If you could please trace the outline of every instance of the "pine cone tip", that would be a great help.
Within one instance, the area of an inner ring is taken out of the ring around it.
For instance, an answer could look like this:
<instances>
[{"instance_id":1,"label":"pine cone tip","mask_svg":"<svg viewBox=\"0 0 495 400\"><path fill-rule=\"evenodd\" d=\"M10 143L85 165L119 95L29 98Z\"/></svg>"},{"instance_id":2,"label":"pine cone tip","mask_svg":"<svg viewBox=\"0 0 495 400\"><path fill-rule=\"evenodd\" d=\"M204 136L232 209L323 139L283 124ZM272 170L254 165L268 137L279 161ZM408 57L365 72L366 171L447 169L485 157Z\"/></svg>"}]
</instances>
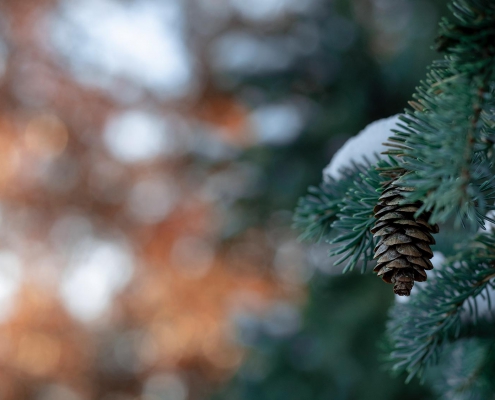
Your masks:
<instances>
[{"instance_id":1,"label":"pine cone tip","mask_svg":"<svg viewBox=\"0 0 495 400\"><path fill-rule=\"evenodd\" d=\"M409 296L414 285L414 274L408 271L398 270L396 274L392 277L391 281L394 285L394 293L400 296Z\"/></svg>"}]
</instances>

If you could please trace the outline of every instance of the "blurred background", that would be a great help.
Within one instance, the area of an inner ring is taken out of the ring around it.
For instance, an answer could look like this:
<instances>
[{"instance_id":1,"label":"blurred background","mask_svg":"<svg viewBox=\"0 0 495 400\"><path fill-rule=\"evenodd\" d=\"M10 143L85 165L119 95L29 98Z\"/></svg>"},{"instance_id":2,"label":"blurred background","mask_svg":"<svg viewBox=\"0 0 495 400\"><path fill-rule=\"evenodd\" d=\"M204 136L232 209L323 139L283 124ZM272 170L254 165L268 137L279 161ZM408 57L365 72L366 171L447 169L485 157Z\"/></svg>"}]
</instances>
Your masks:
<instances>
[{"instance_id":1,"label":"blurred background","mask_svg":"<svg viewBox=\"0 0 495 400\"><path fill-rule=\"evenodd\" d=\"M228 400L427 399L433 396L427 387L403 383L382 370L380 340L393 292L372 275L343 275L331 267L327 245L308 245L297 241L297 233L290 228L293 209L308 185L320 183L322 169L345 140L373 121L402 111L432 58L436 24L445 10L445 0L2 0L0 4L0 400L77 400L194 400L215 398Z\"/></svg>"}]
</instances>

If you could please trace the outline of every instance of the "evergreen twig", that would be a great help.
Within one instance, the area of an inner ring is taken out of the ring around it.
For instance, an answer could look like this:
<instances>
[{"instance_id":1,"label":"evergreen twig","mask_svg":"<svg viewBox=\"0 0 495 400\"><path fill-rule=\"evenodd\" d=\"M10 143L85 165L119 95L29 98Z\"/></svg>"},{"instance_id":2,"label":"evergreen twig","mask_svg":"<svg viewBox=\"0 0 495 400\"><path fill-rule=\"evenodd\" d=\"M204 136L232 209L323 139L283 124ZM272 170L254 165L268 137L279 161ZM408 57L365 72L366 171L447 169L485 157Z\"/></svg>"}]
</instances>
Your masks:
<instances>
[{"instance_id":1,"label":"evergreen twig","mask_svg":"<svg viewBox=\"0 0 495 400\"><path fill-rule=\"evenodd\" d=\"M303 232L298 239L302 240L313 240L317 242L330 239L332 223L336 221L338 212L340 211L342 201L348 190L353 184L355 180L360 179L360 174L366 170L366 165L357 164L353 163L352 168L344 168L340 170L342 176L340 180L328 175L318 187L309 187L307 195L299 199L298 205L295 211L293 221L293 227Z\"/></svg>"},{"instance_id":2,"label":"evergreen twig","mask_svg":"<svg viewBox=\"0 0 495 400\"><path fill-rule=\"evenodd\" d=\"M432 280L415 296L406 304L396 304L391 311L391 318L388 328L388 334L394 347L389 359L394 363L393 370L400 372L404 371L408 373L407 382L417 375L421 377L426 369L436 362L445 343L458 337L462 326L461 319L464 303L468 304L470 313L476 318L478 313L477 304L474 298L483 292L488 286L495 287L492 281L495 276L495 236L491 234L483 234L478 236L440 269Z\"/></svg>"},{"instance_id":3,"label":"evergreen twig","mask_svg":"<svg viewBox=\"0 0 495 400\"><path fill-rule=\"evenodd\" d=\"M442 222L455 215L457 224L473 222L483 227L486 212L493 209L493 193L495 189L492 170L493 159L492 148L495 131L490 119L495 104L494 95L495 63L495 3L490 0L458 0L451 5L455 18L452 23L446 19L441 22L438 49L445 53L445 58L433 64L425 80L417 90L412 107L402 119L405 123L390 140L394 149L389 153L403 157L405 168L412 173L404 176L405 181L417 189L410 195L412 201L423 200L423 208L417 212L432 211L431 222Z\"/></svg>"},{"instance_id":4,"label":"evergreen twig","mask_svg":"<svg viewBox=\"0 0 495 400\"><path fill-rule=\"evenodd\" d=\"M346 262L343 272L352 271L356 265L360 260L362 263L362 273L366 270L368 262L373 258L373 250L375 243L373 236L370 230L375 222L373 209L377 202L380 195L381 187L381 183L386 179L379 175L376 165L369 165L365 172L360 174L360 179L355 180L342 200L341 206L341 210L332 226L340 234L329 243L336 245L330 252L330 256L343 255L334 265L338 265L342 263ZM394 160L387 161L379 161L377 165L383 168L392 167L391 163L396 164Z\"/></svg>"}]
</instances>

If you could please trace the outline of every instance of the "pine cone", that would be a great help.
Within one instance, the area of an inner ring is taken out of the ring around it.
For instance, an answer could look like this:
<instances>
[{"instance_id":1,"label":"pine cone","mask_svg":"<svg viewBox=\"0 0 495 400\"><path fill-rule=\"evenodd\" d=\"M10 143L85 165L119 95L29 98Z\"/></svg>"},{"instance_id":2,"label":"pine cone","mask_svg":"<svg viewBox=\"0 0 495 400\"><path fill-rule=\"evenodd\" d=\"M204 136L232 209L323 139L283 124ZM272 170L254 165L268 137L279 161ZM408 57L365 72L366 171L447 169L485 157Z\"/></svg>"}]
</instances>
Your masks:
<instances>
[{"instance_id":1,"label":"pine cone","mask_svg":"<svg viewBox=\"0 0 495 400\"><path fill-rule=\"evenodd\" d=\"M421 206L421 202L410 203L404 202L404 192L412 192L414 188L402 186L397 182L397 178L402 175L403 171L397 170L384 173L392 179L384 183L385 188L374 210L376 222L371 232L380 239L374 250L377 264L374 270L385 282L394 284L394 293L403 296L409 296L415 281L422 282L427 280L426 270L431 270L433 266L430 260L434 255L429 245L436 243L431 233L438 233L438 226L429 224L429 213L424 213L415 219L414 215Z\"/></svg>"}]
</instances>

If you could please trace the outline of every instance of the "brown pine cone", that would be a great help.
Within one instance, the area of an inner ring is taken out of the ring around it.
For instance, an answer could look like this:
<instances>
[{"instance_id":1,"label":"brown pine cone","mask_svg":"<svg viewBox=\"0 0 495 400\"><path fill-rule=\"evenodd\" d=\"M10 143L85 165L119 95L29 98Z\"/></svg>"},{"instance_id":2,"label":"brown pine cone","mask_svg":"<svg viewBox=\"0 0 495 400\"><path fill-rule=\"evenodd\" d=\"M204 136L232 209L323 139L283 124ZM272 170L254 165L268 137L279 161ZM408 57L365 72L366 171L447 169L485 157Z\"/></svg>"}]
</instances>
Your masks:
<instances>
[{"instance_id":1,"label":"brown pine cone","mask_svg":"<svg viewBox=\"0 0 495 400\"><path fill-rule=\"evenodd\" d=\"M433 266L430 260L434 255L429 245L436 243L431 233L437 233L439 230L437 225L428 224L429 213L423 213L418 218L414 218L415 212L423 205L419 202L404 204L404 192L411 192L414 188L391 184L396 180L392 179L386 183L385 188L374 210L376 222L371 231L375 237L381 237L375 248L375 257L377 264L374 270L385 282L394 284L394 293L403 296L409 296L415 281L422 282L427 280L426 270L431 270Z\"/></svg>"}]
</instances>

